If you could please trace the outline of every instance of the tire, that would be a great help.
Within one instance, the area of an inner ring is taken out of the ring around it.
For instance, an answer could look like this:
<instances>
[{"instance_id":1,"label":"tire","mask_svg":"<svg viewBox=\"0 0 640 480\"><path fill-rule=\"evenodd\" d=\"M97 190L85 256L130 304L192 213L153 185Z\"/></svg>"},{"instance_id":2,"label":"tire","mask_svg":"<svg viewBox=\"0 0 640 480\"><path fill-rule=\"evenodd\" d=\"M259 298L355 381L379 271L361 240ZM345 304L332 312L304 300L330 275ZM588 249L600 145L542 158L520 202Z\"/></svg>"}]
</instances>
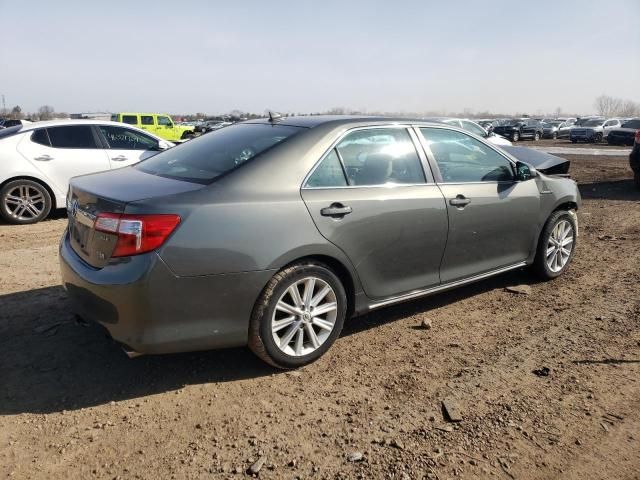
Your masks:
<instances>
[{"instance_id":1,"label":"tire","mask_svg":"<svg viewBox=\"0 0 640 480\"><path fill-rule=\"evenodd\" d=\"M557 132L553 132L552 137L553 140L557 140L558 138L558 134Z\"/></svg>"},{"instance_id":2,"label":"tire","mask_svg":"<svg viewBox=\"0 0 640 480\"><path fill-rule=\"evenodd\" d=\"M7 222L13 224L33 224L42 220L48 216L52 207L52 200L48 190L41 183L26 179L19 179L7 183L0 190L0 216Z\"/></svg>"},{"instance_id":3,"label":"tire","mask_svg":"<svg viewBox=\"0 0 640 480\"><path fill-rule=\"evenodd\" d=\"M539 141L540 139L540 134L539 132L535 132L533 139L535 141Z\"/></svg>"},{"instance_id":4,"label":"tire","mask_svg":"<svg viewBox=\"0 0 640 480\"><path fill-rule=\"evenodd\" d=\"M512 135L512 141L514 142L518 142L520 138L519 132L514 132Z\"/></svg>"},{"instance_id":5,"label":"tire","mask_svg":"<svg viewBox=\"0 0 640 480\"><path fill-rule=\"evenodd\" d=\"M593 139L593 143L600 143L603 139L603 137L601 133L597 133L599 134L594 135Z\"/></svg>"},{"instance_id":6,"label":"tire","mask_svg":"<svg viewBox=\"0 0 640 480\"><path fill-rule=\"evenodd\" d=\"M343 284L332 270L322 263L307 261L294 264L277 273L268 283L255 305L250 322L248 347L262 360L278 368L287 369L300 367L316 360L328 350L340 334L344 323L347 309L347 298ZM290 310L276 309L277 303L291 309L292 304L298 304L296 311L304 312L304 317ZM335 308L316 317L313 316L313 309L330 308L334 302ZM326 287L330 290L317 300L315 307L309 305ZM305 295L310 279L315 279L310 295ZM298 293L298 302L291 294L294 288ZM309 329L314 332L315 341L318 345L314 344ZM275 323L281 323L279 330L273 329Z\"/></svg>"},{"instance_id":7,"label":"tire","mask_svg":"<svg viewBox=\"0 0 640 480\"><path fill-rule=\"evenodd\" d=\"M566 271L575 253L577 242L577 227L574 215L565 210L559 210L552 213L545 225L541 233L533 265L533 270L541 279L548 280L556 278ZM558 238L563 244L564 248L560 250L555 242ZM565 250L569 250L568 254L565 255ZM571 228L566 232L567 226ZM550 240L553 236L554 241ZM549 253L553 248L553 252Z\"/></svg>"}]
</instances>

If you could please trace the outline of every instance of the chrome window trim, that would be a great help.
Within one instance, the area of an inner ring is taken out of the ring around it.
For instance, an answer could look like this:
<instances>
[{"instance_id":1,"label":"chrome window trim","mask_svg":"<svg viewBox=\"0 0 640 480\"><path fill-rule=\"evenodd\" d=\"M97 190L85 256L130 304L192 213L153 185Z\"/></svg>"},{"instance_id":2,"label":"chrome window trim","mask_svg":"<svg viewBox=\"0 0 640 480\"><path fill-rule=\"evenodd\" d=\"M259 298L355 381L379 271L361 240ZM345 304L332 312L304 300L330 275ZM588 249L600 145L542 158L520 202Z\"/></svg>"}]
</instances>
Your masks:
<instances>
[{"instance_id":1,"label":"chrome window trim","mask_svg":"<svg viewBox=\"0 0 640 480\"><path fill-rule=\"evenodd\" d=\"M340 133L337 138L320 157L303 180L300 189L301 190L334 189L338 188L342 189L347 188L393 188L403 186L414 186L435 185L435 178L428 176L420 151L420 144L416 144L416 139L411 133L413 126L411 123L389 123L391 124L361 126L347 129ZM402 129L406 130L412 142L421 165L425 181L424 183L415 183L411 184L399 183L390 183L378 185L365 185L367 186L348 185L349 180L346 174L346 169L342 157L336 147L347 135L356 131L365 130L370 130L372 129ZM322 162L330 153L330 152L335 149L341 164L347 185L343 186L316 187L306 186L307 182Z\"/></svg>"}]
</instances>

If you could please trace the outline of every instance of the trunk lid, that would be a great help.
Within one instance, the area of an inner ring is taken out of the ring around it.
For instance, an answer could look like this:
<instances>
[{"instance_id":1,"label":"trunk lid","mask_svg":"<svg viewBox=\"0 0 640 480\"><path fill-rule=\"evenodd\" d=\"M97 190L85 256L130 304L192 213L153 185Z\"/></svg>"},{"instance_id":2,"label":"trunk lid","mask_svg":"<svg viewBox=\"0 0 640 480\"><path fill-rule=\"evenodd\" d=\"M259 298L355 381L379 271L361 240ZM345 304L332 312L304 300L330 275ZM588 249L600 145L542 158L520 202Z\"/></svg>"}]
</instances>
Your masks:
<instances>
[{"instance_id":1,"label":"trunk lid","mask_svg":"<svg viewBox=\"0 0 640 480\"><path fill-rule=\"evenodd\" d=\"M132 168L124 168L107 172L77 177L71 180L67 199L68 227L70 243L74 251L88 264L96 268L102 268L108 264L118 239L117 235L94 230L96 217L101 213L124 214L127 204L140 200L177 194L201 189L204 185L160 177L141 172Z\"/></svg>"}]
</instances>

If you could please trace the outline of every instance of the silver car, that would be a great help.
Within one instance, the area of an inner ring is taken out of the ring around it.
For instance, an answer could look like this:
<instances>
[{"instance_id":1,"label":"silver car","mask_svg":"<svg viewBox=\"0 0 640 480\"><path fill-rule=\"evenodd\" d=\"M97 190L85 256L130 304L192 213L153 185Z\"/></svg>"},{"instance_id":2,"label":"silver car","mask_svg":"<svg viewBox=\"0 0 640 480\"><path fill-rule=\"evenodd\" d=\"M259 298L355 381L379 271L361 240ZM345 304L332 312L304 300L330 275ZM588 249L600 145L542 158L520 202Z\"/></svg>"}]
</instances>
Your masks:
<instances>
[{"instance_id":1,"label":"silver car","mask_svg":"<svg viewBox=\"0 0 640 480\"><path fill-rule=\"evenodd\" d=\"M67 201L70 222L59 247L63 283L79 315L102 324L130 355L160 353L248 345L258 356L276 367L293 368L312 362L326 352L339 335L346 319L386 306L447 290L515 269L530 267L545 280L557 277L566 270L575 252L578 228L576 212L581 202L576 183L565 176L544 174L513 156L530 149L514 149L511 154L464 130L447 125L402 119L311 116L249 121L221 129L161 153L134 166L72 179Z\"/></svg>"}]
</instances>

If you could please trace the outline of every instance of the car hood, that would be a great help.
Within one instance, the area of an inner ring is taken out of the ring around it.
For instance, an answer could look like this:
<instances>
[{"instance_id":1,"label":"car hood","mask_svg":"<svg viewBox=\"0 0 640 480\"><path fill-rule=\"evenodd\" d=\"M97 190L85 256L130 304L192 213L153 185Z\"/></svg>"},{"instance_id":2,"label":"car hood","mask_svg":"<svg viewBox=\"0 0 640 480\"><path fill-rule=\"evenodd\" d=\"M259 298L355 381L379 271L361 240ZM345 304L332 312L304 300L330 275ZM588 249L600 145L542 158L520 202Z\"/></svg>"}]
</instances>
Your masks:
<instances>
[{"instance_id":1,"label":"car hood","mask_svg":"<svg viewBox=\"0 0 640 480\"><path fill-rule=\"evenodd\" d=\"M518 160L523 162L533 167L540 172L547 174L564 174L568 173L570 162L563 158L540 151L525 147L513 146L501 146L502 149Z\"/></svg>"}]
</instances>

